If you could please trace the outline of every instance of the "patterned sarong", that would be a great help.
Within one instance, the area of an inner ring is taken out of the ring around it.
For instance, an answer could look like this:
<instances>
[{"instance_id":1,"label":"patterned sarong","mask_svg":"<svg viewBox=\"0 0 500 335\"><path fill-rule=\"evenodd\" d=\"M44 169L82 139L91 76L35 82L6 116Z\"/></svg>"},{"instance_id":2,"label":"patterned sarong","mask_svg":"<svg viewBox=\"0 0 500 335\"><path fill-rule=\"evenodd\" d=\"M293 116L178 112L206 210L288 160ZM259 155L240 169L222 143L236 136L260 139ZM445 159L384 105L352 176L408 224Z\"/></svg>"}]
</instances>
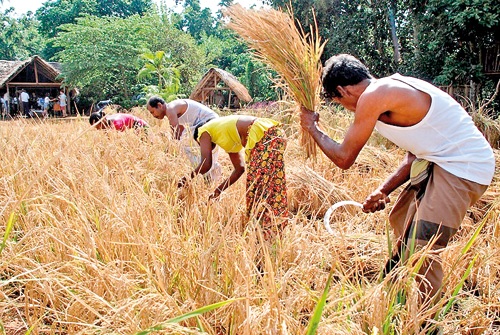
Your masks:
<instances>
[{"instance_id":1,"label":"patterned sarong","mask_svg":"<svg viewBox=\"0 0 500 335\"><path fill-rule=\"evenodd\" d=\"M288 217L288 210L287 193L284 162L284 152L286 144L282 129L277 125L268 129L260 140L251 150L249 159L247 163L246 203L247 205L247 216L257 218L261 224L266 239L274 235L286 226Z\"/></svg>"}]
</instances>

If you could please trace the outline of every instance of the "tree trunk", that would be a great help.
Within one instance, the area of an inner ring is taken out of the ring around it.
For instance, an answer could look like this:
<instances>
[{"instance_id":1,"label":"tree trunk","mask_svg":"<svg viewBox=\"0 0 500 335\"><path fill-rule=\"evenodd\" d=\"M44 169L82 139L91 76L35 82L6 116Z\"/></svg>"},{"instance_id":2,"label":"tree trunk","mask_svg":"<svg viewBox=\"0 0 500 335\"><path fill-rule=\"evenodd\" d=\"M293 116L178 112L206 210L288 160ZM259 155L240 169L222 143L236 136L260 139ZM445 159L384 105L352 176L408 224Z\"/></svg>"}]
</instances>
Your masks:
<instances>
[{"instance_id":1,"label":"tree trunk","mask_svg":"<svg viewBox=\"0 0 500 335\"><path fill-rule=\"evenodd\" d=\"M400 47L396 31L395 18L395 12L394 8L396 7L395 3L392 1L390 2L388 10L391 35L394 51L394 59L395 65L399 64L400 60L401 60L400 55Z\"/></svg>"}]
</instances>

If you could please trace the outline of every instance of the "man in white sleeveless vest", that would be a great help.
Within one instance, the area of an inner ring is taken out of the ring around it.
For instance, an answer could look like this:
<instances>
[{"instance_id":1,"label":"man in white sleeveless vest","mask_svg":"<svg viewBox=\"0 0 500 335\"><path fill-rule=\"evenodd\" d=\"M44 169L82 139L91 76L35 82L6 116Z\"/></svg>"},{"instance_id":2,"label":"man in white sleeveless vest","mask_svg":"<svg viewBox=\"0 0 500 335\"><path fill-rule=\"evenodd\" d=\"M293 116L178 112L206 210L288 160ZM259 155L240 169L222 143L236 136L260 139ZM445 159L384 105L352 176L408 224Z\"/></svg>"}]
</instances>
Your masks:
<instances>
[{"instance_id":1,"label":"man in white sleeveless vest","mask_svg":"<svg viewBox=\"0 0 500 335\"><path fill-rule=\"evenodd\" d=\"M154 117L158 119L163 119L167 117L175 139L180 141L187 156L193 167L198 166L200 162L200 152L199 145L193 140L193 132L196 127L214 118L220 117L212 109L196 101L189 99L179 99L166 103L161 97L153 96L148 101L147 108ZM218 161L218 150L216 147L212 153L212 160L213 164L211 169L207 174L212 181L217 182L221 175L221 166Z\"/></svg>"},{"instance_id":2,"label":"man in white sleeveless vest","mask_svg":"<svg viewBox=\"0 0 500 335\"><path fill-rule=\"evenodd\" d=\"M379 79L374 78L364 64L353 56L342 54L331 57L326 63L323 72L323 91L325 96L354 113L354 120L348 129L342 143L336 142L318 128L319 115L302 108L301 125L314 139L323 152L340 168L349 169L375 129L382 135L407 151L407 155L397 170L366 198L363 204L363 212L373 212L384 209L391 193L405 182L411 181L398 198L388 218L398 240L396 251L386 265L386 273L400 261L407 252L413 236L417 245L425 245L434 238L434 248L437 255L459 228L467 210L478 200L492 180L495 168L494 154L491 147L462 106L445 92L422 80L397 74ZM419 282L421 292L425 294L424 301L430 302L442 286L443 275L441 262L438 257L427 261L420 271L426 279Z\"/></svg>"}]
</instances>

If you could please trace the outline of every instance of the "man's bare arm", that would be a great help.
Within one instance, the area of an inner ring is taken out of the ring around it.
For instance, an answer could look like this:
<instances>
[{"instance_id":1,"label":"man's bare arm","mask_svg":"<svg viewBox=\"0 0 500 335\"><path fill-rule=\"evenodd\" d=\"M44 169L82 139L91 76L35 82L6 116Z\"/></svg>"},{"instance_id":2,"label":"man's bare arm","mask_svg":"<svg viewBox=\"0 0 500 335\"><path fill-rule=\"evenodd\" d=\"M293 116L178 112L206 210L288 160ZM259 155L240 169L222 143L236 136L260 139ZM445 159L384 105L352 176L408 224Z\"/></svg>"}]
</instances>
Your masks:
<instances>
[{"instance_id":1,"label":"man's bare arm","mask_svg":"<svg viewBox=\"0 0 500 335\"><path fill-rule=\"evenodd\" d=\"M363 212L373 212L384 209L387 203L391 202L390 201L389 195L396 189L410 179L410 172L412 163L416 157L412 153L408 152L403 160L397 169L374 191L367 197L363 203Z\"/></svg>"},{"instance_id":2,"label":"man's bare arm","mask_svg":"<svg viewBox=\"0 0 500 335\"><path fill-rule=\"evenodd\" d=\"M368 140L372 133L377 119L368 112L359 111L355 113L355 119L353 123L349 128L346 133L344 140L340 143L331 138L321 130L318 126L319 115L302 107L301 118L301 126L312 136L316 143L325 154L334 164L343 169L349 169L355 161L361 150Z\"/></svg>"},{"instance_id":3,"label":"man's bare arm","mask_svg":"<svg viewBox=\"0 0 500 335\"><path fill-rule=\"evenodd\" d=\"M187 104L182 100L174 100L166 105L166 115L169 121L169 123L172 129L173 133L175 139L179 140L184 129L184 127L179 124L179 116L185 112L187 108Z\"/></svg>"}]
</instances>

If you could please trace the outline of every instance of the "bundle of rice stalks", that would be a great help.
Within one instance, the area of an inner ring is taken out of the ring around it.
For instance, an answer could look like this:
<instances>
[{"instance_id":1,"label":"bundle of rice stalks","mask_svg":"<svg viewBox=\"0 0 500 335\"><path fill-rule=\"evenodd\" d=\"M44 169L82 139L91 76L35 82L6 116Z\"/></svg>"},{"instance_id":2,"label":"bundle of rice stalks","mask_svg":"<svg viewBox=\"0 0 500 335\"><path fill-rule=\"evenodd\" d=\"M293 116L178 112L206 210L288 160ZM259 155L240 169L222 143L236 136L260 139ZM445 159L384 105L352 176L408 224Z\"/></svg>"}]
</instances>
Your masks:
<instances>
[{"instance_id":1,"label":"bundle of rice stalks","mask_svg":"<svg viewBox=\"0 0 500 335\"><path fill-rule=\"evenodd\" d=\"M303 106L312 111L316 110L320 103L321 77L322 67L320 59L325 43L322 43L318 33L317 25L311 28L311 33L306 34L299 23L295 24L292 11L289 7L289 14L272 9L262 9L258 10L246 9L237 4L230 7L225 11L225 15L230 18L228 27L235 31L249 46L254 52L255 57L276 71L280 77L275 84L281 87L295 100L297 107ZM313 139L306 133L302 131L302 144L306 149L307 157L316 156L316 149Z\"/></svg>"},{"instance_id":2,"label":"bundle of rice stalks","mask_svg":"<svg viewBox=\"0 0 500 335\"><path fill-rule=\"evenodd\" d=\"M331 205L337 202L345 200L352 200L348 191L337 183L334 183L326 179L316 172L306 166L299 166L290 171L287 176L287 184L289 195L289 207L292 212L298 212L299 210L308 215L323 217L325 213ZM351 214L356 213L350 208L348 208Z\"/></svg>"},{"instance_id":3,"label":"bundle of rice stalks","mask_svg":"<svg viewBox=\"0 0 500 335\"><path fill-rule=\"evenodd\" d=\"M494 149L500 149L500 123L496 120L489 117L480 111L472 112L472 117L474 122L480 131L482 132L486 139Z\"/></svg>"}]
</instances>

